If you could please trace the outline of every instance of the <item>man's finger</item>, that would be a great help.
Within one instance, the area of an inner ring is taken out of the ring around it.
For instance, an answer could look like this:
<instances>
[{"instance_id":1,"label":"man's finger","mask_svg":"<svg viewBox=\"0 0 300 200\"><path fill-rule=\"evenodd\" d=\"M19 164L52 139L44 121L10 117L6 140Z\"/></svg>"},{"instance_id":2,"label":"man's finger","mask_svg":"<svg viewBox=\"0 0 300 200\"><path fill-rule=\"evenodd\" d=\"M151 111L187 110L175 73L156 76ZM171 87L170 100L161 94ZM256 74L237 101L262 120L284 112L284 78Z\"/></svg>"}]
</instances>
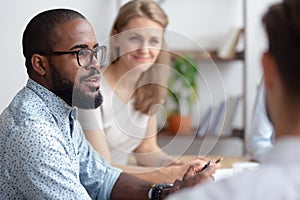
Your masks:
<instances>
[{"instance_id":1,"label":"man's finger","mask_svg":"<svg viewBox=\"0 0 300 200\"><path fill-rule=\"evenodd\" d=\"M215 168L214 166L208 166L208 167L198 173L194 176L190 178L190 179L194 180L189 184L193 184L202 183L207 181L211 181L212 177L213 172L214 174Z\"/></svg>"}]
</instances>

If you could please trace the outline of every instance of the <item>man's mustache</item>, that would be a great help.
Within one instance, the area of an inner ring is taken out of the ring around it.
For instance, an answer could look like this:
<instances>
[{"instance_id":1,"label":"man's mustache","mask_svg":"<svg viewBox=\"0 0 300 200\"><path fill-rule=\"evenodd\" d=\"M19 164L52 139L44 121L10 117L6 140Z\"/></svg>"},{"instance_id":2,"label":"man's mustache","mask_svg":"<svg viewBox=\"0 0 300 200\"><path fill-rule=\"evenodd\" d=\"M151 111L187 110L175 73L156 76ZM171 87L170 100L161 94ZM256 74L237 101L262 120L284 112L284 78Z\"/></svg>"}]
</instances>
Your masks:
<instances>
[{"instance_id":1,"label":"man's mustache","mask_svg":"<svg viewBox=\"0 0 300 200\"><path fill-rule=\"evenodd\" d=\"M81 77L80 78L80 82L81 82L86 79L95 75L101 75L101 72L99 70L95 69L92 69L88 71L90 72L86 75Z\"/></svg>"}]
</instances>

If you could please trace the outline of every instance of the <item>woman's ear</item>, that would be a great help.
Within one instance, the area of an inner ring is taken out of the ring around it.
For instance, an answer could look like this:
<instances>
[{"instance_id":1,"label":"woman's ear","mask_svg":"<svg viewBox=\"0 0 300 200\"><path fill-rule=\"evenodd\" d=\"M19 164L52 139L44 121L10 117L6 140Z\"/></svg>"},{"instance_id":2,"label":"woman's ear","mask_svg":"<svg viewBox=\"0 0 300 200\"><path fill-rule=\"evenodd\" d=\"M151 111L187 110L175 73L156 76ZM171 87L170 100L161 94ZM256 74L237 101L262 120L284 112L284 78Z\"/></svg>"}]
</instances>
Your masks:
<instances>
[{"instance_id":1,"label":"woman's ear","mask_svg":"<svg viewBox=\"0 0 300 200\"><path fill-rule=\"evenodd\" d=\"M46 69L48 66L48 59L46 57L39 54L33 54L31 58L31 62L32 64L33 70L41 76L45 76L46 74Z\"/></svg>"},{"instance_id":2,"label":"woman's ear","mask_svg":"<svg viewBox=\"0 0 300 200\"><path fill-rule=\"evenodd\" d=\"M112 35L114 35L118 34L118 31L115 29L112 30Z\"/></svg>"},{"instance_id":3,"label":"woman's ear","mask_svg":"<svg viewBox=\"0 0 300 200\"><path fill-rule=\"evenodd\" d=\"M112 43L115 48L118 48L119 46L117 36L118 38L118 31L115 29L113 29L112 32Z\"/></svg>"}]
</instances>

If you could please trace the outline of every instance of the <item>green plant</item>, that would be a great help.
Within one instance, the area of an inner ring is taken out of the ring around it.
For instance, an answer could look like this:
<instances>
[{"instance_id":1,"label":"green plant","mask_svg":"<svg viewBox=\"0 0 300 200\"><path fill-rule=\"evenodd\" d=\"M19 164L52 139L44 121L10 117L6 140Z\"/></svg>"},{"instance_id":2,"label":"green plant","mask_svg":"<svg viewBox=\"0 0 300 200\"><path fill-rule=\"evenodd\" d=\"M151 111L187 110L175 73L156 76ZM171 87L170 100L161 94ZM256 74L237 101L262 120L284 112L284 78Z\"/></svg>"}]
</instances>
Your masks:
<instances>
[{"instance_id":1,"label":"green plant","mask_svg":"<svg viewBox=\"0 0 300 200\"><path fill-rule=\"evenodd\" d=\"M168 82L168 88L169 86L168 94L169 98L168 99L173 106L169 109L168 116L176 114L186 115L190 115L192 112L193 106L197 98L198 91L197 80L197 76L198 72L196 64L190 55L186 55L184 56L176 56L173 63L173 70L171 74L170 78Z\"/></svg>"}]
</instances>

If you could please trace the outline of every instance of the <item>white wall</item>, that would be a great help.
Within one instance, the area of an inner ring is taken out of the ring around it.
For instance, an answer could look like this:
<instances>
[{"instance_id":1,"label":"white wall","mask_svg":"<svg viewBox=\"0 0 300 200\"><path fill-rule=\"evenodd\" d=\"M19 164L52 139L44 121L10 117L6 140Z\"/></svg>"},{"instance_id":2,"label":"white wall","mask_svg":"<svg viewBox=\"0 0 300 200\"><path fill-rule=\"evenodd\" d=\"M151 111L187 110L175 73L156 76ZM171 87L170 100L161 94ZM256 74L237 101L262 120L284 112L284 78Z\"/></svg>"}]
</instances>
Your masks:
<instances>
[{"instance_id":1,"label":"white wall","mask_svg":"<svg viewBox=\"0 0 300 200\"><path fill-rule=\"evenodd\" d=\"M260 2L248 0L232 0L228 1L220 0L166 0L162 5L170 17L170 24L169 29L176 31L188 37L204 47L207 50L213 50L219 48L223 41L224 37L231 27L238 27L244 25L243 17L245 17L246 34L247 42L245 60L246 64L244 67L242 62L215 63L217 66L225 87L216 87L214 92L221 95L217 95L217 99L214 99L215 104L220 102L224 88L226 96L242 95L244 93L246 100L246 117L246 130L251 122L252 112L256 95L256 89L260 81L262 76L260 64L261 54L265 48L266 42L261 20L262 15L266 10L269 5L280 0L261 0ZM209 97L207 95L207 87L200 80L200 99L201 113L196 114L196 119L199 114L201 119L210 103ZM215 72L214 67L212 63L199 63L199 68L201 72L205 74L207 80L215 80L220 77ZM242 114L240 114L235 126L243 125ZM245 2L246 10L243 10L243 1Z\"/></svg>"},{"instance_id":2,"label":"white wall","mask_svg":"<svg viewBox=\"0 0 300 200\"><path fill-rule=\"evenodd\" d=\"M1 30L0 45L1 43L0 55L2 71L0 74L1 94L0 107L0 113L5 108L19 89L25 84L27 77L22 54L21 38L24 29L30 18L39 12L50 8L65 7L77 10L84 14L90 21L94 27L99 42L106 40L114 17L115 17L117 5L128 0L90 0L86 1L78 0L45 0L41 1L31 0L21 1L19 0L1 1L0 12L0 22ZM209 49L214 49L220 45L224 39L224 35L231 27L242 23L242 0L166 0L162 5L170 17L170 24L169 29L182 34ZM254 100L256 93L255 89L261 77L260 64L260 54L264 47L265 42L260 19L262 13L269 4L276 0L267 0L255 1L247 0L247 51L246 58L247 66L246 70L247 74L246 84L247 112L247 122L249 125ZM224 83L225 91L227 95L234 95L242 93L242 74L244 70L240 62L223 64L217 64ZM213 80L215 75L211 70L211 65L200 64L200 70L204 72L208 80Z\"/></svg>"},{"instance_id":3,"label":"white wall","mask_svg":"<svg viewBox=\"0 0 300 200\"><path fill-rule=\"evenodd\" d=\"M201 50L202 49L209 51L219 49L222 45L231 28L236 27L243 27L243 0L232 0L228 1L220 0L166 0L162 5L170 19L170 23L168 29L183 35L187 38L183 42L179 42L178 39L170 42L167 44L175 49L181 48L188 49L195 49L194 45L190 44L187 40L191 40L199 46L197 49ZM200 110L194 109L196 112L193 113L193 122L194 126L197 126L198 120L202 118L210 107L218 105L226 98L230 96L239 96L243 94L243 62L239 61L229 62L215 62L209 61L207 62L199 62L198 64L201 77L199 77L199 106ZM238 125L241 126L242 120L239 120Z\"/></svg>"}]
</instances>

